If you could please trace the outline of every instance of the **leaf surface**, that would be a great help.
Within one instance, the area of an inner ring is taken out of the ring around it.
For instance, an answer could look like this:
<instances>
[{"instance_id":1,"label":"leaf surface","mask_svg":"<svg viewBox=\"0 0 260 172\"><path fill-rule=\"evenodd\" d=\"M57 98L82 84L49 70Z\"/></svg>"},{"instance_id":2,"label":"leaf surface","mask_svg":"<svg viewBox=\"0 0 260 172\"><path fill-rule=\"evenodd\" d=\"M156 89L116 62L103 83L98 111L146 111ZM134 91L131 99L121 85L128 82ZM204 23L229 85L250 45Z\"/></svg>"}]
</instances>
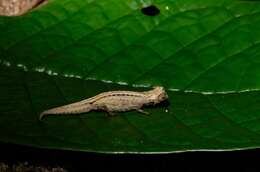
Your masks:
<instances>
[{"instance_id":1,"label":"leaf surface","mask_svg":"<svg viewBox=\"0 0 260 172\"><path fill-rule=\"evenodd\" d=\"M126 1L116 0L91 0L65 1L52 0L46 5L23 16L17 17L0 17L0 24L0 93L0 140L10 142L48 148L103 152L170 152L206 149L210 150L237 149L259 147L260 143L260 105L259 91L260 85L260 23L260 4L244 1L222 0L201 0L197 1L185 0ZM165 87L169 95L169 104L164 104L146 109L152 114L148 117L135 112L128 112L120 114L113 118L108 118L104 112L93 112L76 116L50 117L42 122L38 121L39 113L47 109L81 100L95 95L101 92L113 90L127 90L142 91L156 85L161 85ZM141 8L154 4L161 12L155 16L149 16L142 13Z\"/></svg>"}]
</instances>

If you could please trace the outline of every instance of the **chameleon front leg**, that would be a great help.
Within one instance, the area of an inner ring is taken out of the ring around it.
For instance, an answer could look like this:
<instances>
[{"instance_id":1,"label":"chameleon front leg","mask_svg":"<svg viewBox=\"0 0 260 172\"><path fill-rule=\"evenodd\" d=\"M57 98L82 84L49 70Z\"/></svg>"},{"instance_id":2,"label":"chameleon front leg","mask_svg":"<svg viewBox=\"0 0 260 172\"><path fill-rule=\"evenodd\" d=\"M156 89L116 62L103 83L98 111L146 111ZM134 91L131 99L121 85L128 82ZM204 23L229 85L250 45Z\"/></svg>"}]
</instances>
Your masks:
<instances>
[{"instance_id":1,"label":"chameleon front leg","mask_svg":"<svg viewBox=\"0 0 260 172\"><path fill-rule=\"evenodd\" d=\"M136 109L137 112L147 115L150 115L150 113L141 109Z\"/></svg>"}]
</instances>

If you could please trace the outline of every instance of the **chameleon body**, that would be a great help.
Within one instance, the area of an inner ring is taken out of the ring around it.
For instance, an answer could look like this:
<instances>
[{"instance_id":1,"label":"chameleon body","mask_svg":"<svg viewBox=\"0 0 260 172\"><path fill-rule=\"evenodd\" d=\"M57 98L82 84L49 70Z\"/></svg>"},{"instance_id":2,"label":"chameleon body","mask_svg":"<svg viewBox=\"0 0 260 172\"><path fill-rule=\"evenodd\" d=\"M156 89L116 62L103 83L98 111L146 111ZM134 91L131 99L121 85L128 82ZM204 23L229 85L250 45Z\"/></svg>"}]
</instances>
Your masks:
<instances>
[{"instance_id":1,"label":"chameleon body","mask_svg":"<svg viewBox=\"0 0 260 172\"><path fill-rule=\"evenodd\" d=\"M145 105L154 105L166 100L168 96L163 87L154 87L154 89L147 91L142 92L126 91L112 91L101 93L93 97L74 103L54 108L44 111L39 115L41 120L44 116L52 114L53 115L74 114L85 113L94 110L102 110L107 112L111 115L114 115L113 112L121 112L133 110L147 114L149 114L141 109Z\"/></svg>"}]
</instances>

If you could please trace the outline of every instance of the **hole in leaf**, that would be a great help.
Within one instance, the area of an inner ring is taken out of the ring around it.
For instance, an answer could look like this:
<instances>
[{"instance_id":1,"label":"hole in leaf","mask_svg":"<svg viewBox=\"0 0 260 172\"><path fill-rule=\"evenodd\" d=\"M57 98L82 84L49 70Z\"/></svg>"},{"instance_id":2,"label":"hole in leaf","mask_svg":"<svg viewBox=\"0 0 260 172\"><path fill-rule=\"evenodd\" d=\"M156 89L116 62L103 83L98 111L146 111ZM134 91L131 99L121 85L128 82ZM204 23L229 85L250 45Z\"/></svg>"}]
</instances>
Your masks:
<instances>
[{"instance_id":1,"label":"hole in leaf","mask_svg":"<svg viewBox=\"0 0 260 172\"><path fill-rule=\"evenodd\" d=\"M0 15L5 16L17 16L22 15L33 9L34 9L40 6L41 5L46 4L48 0L0 0Z\"/></svg>"},{"instance_id":2,"label":"hole in leaf","mask_svg":"<svg viewBox=\"0 0 260 172\"><path fill-rule=\"evenodd\" d=\"M155 16L159 14L160 13L160 9L153 5L150 5L150 6L142 8L141 11L144 15L151 16Z\"/></svg>"}]
</instances>

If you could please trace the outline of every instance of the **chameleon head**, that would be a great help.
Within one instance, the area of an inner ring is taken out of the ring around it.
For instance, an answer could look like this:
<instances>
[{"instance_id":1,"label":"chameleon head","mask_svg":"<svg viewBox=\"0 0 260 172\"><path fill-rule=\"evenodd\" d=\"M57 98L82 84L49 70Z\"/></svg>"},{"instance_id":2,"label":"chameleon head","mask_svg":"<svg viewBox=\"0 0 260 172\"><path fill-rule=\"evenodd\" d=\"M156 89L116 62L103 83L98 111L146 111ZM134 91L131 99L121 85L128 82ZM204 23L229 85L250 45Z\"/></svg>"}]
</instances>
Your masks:
<instances>
[{"instance_id":1,"label":"chameleon head","mask_svg":"<svg viewBox=\"0 0 260 172\"><path fill-rule=\"evenodd\" d=\"M156 86L155 88L154 86L154 89L150 91L147 91L147 94L150 102L154 104L160 103L161 102L167 99L168 97L168 96L164 88L160 86Z\"/></svg>"}]
</instances>

